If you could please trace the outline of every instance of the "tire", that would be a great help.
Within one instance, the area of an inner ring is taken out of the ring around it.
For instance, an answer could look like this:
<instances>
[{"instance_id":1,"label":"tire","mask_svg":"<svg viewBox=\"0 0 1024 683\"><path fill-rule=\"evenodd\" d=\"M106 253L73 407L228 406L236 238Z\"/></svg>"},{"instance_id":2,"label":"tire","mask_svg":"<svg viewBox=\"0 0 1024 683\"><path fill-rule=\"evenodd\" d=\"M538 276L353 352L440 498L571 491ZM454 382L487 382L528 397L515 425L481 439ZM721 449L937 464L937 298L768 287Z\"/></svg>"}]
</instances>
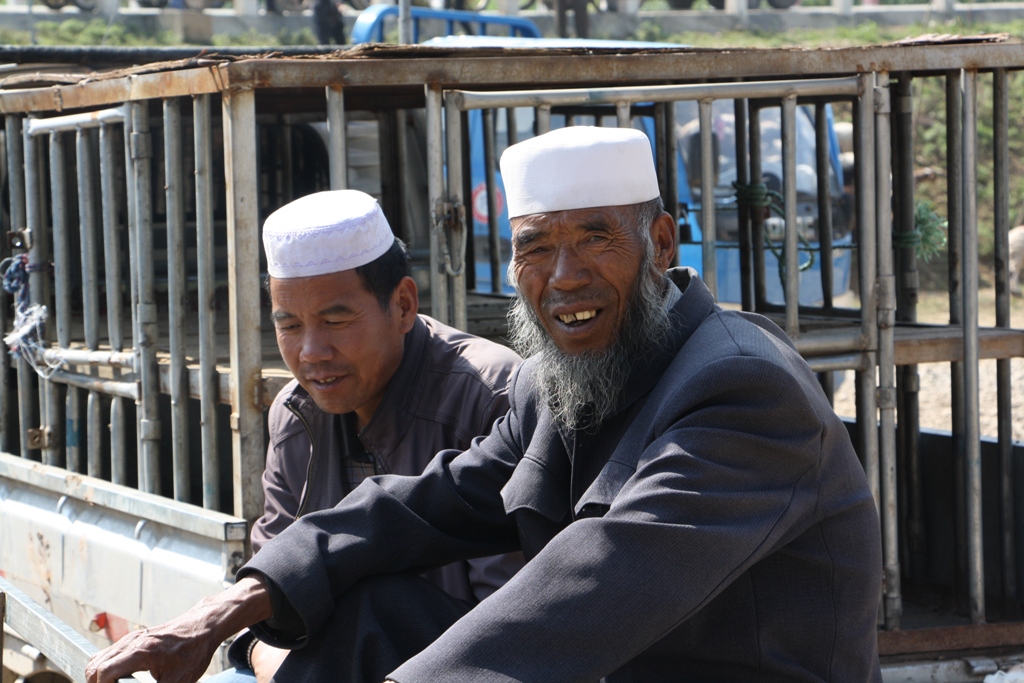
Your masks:
<instances>
[{"instance_id":1,"label":"tire","mask_svg":"<svg viewBox=\"0 0 1024 683\"><path fill-rule=\"evenodd\" d=\"M67 4L67 0L40 0L44 5L50 9L55 10L59 10Z\"/></svg>"},{"instance_id":2,"label":"tire","mask_svg":"<svg viewBox=\"0 0 1024 683\"><path fill-rule=\"evenodd\" d=\"M708 0L709 4L716 10L724 10L725 4L725 0ZM760 0L748 0L748 9L757 9L760 4ZM795 0L790 1L795 2Z\"/></svg>"},{"instance_id":3,"label":"tire","mask_svg":"<svg viewBox=\"0 0 1024 683\"><path fill-rule=\"evenodd\" d=\"M769 5L773 8L781 10L783 9L787 9L795 4L796 4L796 0L768 0Z\"/></svg>"},{"instance_id":4,"label":"tire","mask_svg":"<svg viewBox=\"0 0 1024 683\"><path fill-rule=\"evenodd\" d=\"M691 9L693 4L694 0L668 0L668 4L671 9L678 10L687 10Z\"/></svg>"},{"instance_id":5,"label":"tire","mask_svg":"<svg viewBox=\"0 0 1024 683\"><path fill-rule=\"evenodd\" d=\"M92 13L96 11L97 7L95 0L72 0L74 5L79 8L80 11L84 13Z\"/></svg>"},{"instance_id":6,"label":"tire","mask_svg":"<svg viewBox=\"0 0 1024 683\"><path fill-rule=\"evenodd\" d=\"M156 8L161 9L167 6L167 0L138 0L138 4L142 7L147 8Z\"/></svg>"},{"instance_id":7,"label":"tire","mask_svg":"<svg viewBox=\"0 0 1024 683\"><path fill-rule=\"evenodd\" d=\"M300 12L310 7L310 4L309 0L275 0L275 5L278 12Z\"/></svg>"}]
</instances>

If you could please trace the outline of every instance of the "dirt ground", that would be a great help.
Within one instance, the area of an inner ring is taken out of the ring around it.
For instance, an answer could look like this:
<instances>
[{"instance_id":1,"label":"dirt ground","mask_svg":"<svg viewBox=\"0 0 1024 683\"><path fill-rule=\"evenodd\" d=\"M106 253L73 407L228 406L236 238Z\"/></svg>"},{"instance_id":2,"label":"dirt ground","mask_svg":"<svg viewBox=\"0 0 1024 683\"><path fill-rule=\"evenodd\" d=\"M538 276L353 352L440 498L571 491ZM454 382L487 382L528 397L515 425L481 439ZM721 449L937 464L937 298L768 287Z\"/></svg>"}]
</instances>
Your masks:
<instances>
[{"instance_id":1,"label":"dirt ground","mask_svg":"<svg viewBox=\"0 0 1024 683\"><path fill-rule=\"evenodd\" d=\"M951 384L949 363L919 365L920 385L920 418L922 428L951 430ZM997 436L997 415L996 360L981 360L979 370L980 418L982 435L993 437ZM1024 442L1024 358L1011 359L1012 427L1013 439ZM948 293L927 291L921 293L918 309L919 322L936 323L948 322ZM846 371L835 396L835 409L840 416L851 417L855 416L855 384L853 371ZM979 291L979 325L992 327L995 322L994 291L991 287ZM1011 326L1024 329L1024 299L1014 297L1011 302Z\"/></svg>"}]
</instances>

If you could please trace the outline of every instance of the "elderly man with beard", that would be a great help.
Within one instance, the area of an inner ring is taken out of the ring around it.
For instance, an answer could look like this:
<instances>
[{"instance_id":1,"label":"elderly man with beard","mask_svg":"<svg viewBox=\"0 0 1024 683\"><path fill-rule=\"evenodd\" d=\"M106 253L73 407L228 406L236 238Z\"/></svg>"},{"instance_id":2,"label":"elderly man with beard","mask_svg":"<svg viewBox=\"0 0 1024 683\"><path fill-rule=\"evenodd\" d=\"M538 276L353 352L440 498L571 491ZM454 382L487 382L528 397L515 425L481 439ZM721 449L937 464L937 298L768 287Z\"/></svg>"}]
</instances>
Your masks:
<instances>
[{"instance_id":1,"label":"elderly man with beard","mask_svg":"<svg viewBox=\"0 0 1024 683\"><path fill-rule=\"evenodd\" d=\"M530 355L510 384L510 412L465 452L441 451L420 477L376 477L365 482L334 509L306 516L272 541L240 571L238 584L167 625L132 635L92 660L89 682L108 683L131 670L150 668L161 682L196 680L220 638L246 625L271 644L292 648L273 681L593 683L695 681L880 681L874 620L881 588L880 540L874 502L844 426L835 415L806 363L774 323L753 314L722 311L692 269L670 270L676 226L661 207L649 142L636 130L575 127L540 136L507 149L501 161L513 230L512 278L519 294L511 316L515 338ZM473 609L458 603L413 575L427 567L521 548L529 562L511 581Z\"/></svg>"}]
</instances>

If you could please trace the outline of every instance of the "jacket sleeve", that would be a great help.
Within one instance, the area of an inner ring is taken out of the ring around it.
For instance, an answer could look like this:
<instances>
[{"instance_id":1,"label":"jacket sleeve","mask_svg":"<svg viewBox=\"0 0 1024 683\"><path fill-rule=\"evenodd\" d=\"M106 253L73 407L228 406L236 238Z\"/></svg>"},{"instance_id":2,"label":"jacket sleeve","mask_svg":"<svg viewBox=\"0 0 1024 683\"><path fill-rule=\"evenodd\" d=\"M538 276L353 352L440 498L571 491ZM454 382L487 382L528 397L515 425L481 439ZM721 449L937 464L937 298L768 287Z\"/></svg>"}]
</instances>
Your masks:
<instances>
[{"instance_id":1,"label":"jacket sleeve","mask_svg":"<svg viewBox=\"0 0 1024 683\"><path fill-rule=\"evenodd\" d=\"M450 628L437 641L388 676L399 683L496 682L566 683L595 681L611 673L690 618L747 569L809 526L816 509L816 480L822 425L794 376L758 358L733 357L726 367L712 363L675 395L681 409L670 410L641 455L637 469L613 498L604 517L578 520L567 527L502 588Z\"/></svg>"},{"instance_id":2,"label":"jacket sleeve","mask_svg":"<svg viewBox=\"0 0 1024 683\"><path fill-rule=\"evenodd\" d=\"M294 456L296 449L309 449L308 438L304 432L298 432L281 439L272 434L268 448L265 468L262 477L262 484L264 496L264 513L253 525L250 536L253 553L257 552L271 539L278 535L294 522L302 495L302 490L295 491L291 487L285 474L287 470L285 460L290 453ZM273 414L270 421L272 425L280 421L279 417L275 422ZM285 410L276 404L271 410Z\"/></svg>"},{"instance_id":3,"label":"jacket sleeve","mask_svg":"<svg viewBox=\"0 0 1024 683\"><path fill-rule=\"evenodd\" d=\"M515 523L506 515L500 493L522 454L513 436L515 419L511 413L497 422L490 436L477 438L466 452L441 451L419 477L387 475L368 478L333 509L305 515L270 542L239 571L238 578L257 572L263 574L282 595L301 621L306 634L313 635L331 614L335 599L362 577L409 571L418 573L456 561L505 553L519 549ZM287 639L264 622L253 627L255 633L269 644L281 647L295 647L305 640L289 628Z\"/></svg>"}]
</instances>

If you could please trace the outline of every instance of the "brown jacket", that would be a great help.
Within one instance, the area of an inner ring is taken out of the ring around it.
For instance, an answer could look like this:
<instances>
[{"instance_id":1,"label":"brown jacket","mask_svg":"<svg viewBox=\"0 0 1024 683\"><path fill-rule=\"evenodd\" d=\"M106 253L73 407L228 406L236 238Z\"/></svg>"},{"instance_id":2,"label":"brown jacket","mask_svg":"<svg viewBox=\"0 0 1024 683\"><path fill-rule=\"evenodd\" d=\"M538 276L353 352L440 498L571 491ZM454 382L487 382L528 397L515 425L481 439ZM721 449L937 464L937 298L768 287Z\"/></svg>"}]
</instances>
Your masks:
<instances>
[{"instance_id":1,"label":"brown jacket","mask_svg":"<svg viewBox=\"0 0 1024 683\"><path fill-rule=\"evenodd\" d=\"M404 355L381 403L369 424L355 436L352 417L323 413L296 380L289 383L277 396L269 412L269 442L264 480L265 512L252 528L251 539L254 553L303 514L333 507L365 477L377 474L419 475L437 452L447 449L466 450L474 437L488 434L494 421L508 411L507 381L522 360L509 349L452 328L421 315L406 337ZM455 597L475 602L484 599L502 585L523 565L520 553L453 564L425 575Z\"/></svg>"}]
</instances>

